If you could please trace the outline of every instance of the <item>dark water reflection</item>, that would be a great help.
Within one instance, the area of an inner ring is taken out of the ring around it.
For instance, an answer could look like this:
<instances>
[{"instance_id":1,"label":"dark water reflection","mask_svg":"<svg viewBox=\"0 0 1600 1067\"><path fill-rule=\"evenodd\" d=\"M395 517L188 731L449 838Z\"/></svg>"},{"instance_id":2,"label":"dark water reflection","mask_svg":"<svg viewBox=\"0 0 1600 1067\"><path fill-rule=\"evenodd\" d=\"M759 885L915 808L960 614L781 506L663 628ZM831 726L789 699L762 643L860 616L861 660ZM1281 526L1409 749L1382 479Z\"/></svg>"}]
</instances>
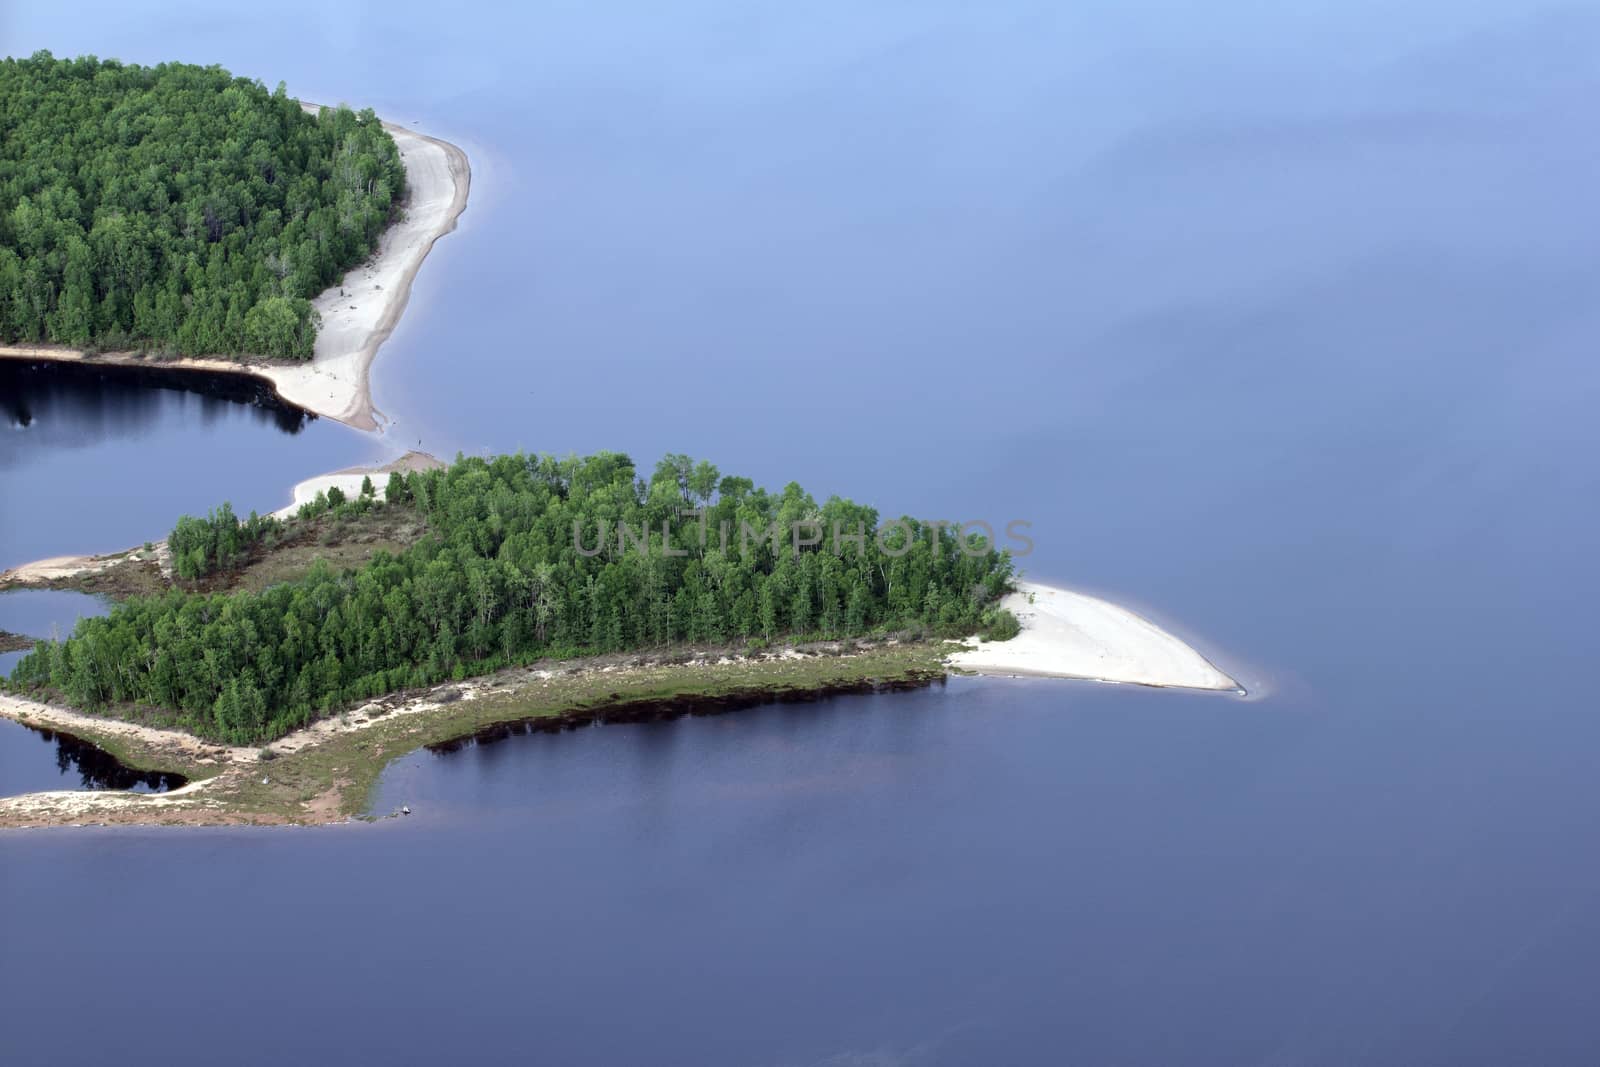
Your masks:
<instances>
[{"instance_id":1,"label":"dark water reflection","mask_svg":"<svg viewBox=\"0 0 1600 1067\"><path fill-rule=\"evenodd\" d=\"M117 790L151 793L164 792L187 784L187 777L174 773L132 770L99 747L68 733L26 726L9 719L0 718L0 795L11 795L44 790L82 789L91 790Z\"/></svg>"},{"instance_id":2,"label":"dark water reflection","mask_svg":"<svg viewBox=\"0 0 1600 1067\"><path fill-rule=\"evenodd\" d=\"M770 705L811 704L847 695L909 692L933 685L944 686L945 676L928 674L889 682L870 680L843 683L821 688L778 691L744 689L707 696L678 696L627 700L555 715L534 715L486 724L466 735L425 746L434 755L445 755L494 744L516 737L555 733L600 725L667 723L686 716L701 717L725 715Z\"/></svg>"},{"instance_id":3,"label":"dark water reflection","mask_svg":"<svg viewBox=\"0 0 1600 1067\"><path fill-rule=\"evenodd\" d=\"M134 788L142 785L138 775L128 779L132 785L90 784L103 778L108 782L121 781L121 766L106 753L66 736L53 754L36 743L39 734L6 720L0 720L0 760L0 796L47 788L74 788L70 781L61 777L69 764L83 768L83 788ZM59 638L69 635L80 618L107 614L110 604L103 598L70 591L44 590L11 590L0 593L0 629L15 635L36 638ZM0 651L0 676L7 676L29 650Z\"/></svg>"},{"instance_id":4,"label":"dark water reflection","mask_svg":"<svg viewBox=\"0 0 1600 1067\"><path fill-rule=\"evenodd\" d=\"M114 437L125 437L166 414L169 399L161 393L180 393L191 399L191 416L209 422L234 413L234 405L243 405L258 421L287 434L298 433L317 417L280 400L269 383L249 376L161 369L157 367L112 367L50 362L28 363L0 360L0 415L11 430L39 429L38 445L54 448L92 447ZM23 453L0 450L0 463L19 463Z\"/></svg>"}]
</instances>

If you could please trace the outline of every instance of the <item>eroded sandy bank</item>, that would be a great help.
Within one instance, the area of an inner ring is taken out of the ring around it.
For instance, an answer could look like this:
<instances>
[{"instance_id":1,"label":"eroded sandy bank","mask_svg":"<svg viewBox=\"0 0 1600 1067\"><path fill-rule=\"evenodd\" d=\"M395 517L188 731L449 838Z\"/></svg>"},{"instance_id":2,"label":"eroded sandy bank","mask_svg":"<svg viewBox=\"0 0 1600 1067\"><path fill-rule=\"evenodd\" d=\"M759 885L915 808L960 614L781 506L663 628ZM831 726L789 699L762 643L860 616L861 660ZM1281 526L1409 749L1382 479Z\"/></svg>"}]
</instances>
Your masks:
<instances>
[{"instance_id":1,"label":"eroded sandy bank","mask_svg":"<svg viewBox=\"0 0 1600 1067\"><path fill-rule=\"evenodd\" d=\"M70 362L253 375L271 382L281 398L306 410L370 432L379 428L379 414L372 406L369 369L380 346L390 336L406 306L414 278L436 239L454 230L470 191L470 168L465 152L453 145L385 121L402 155L409 188L404 217L385 231L373 258L347 272L342 284L329 288L312 301L322 318L311 361L291 363L242 363L234 360L188 358L156 361L136 352L90 353L54 345L0 346L0 358L34 361Z\"/></svg>"},{"instance_id":2,"label":"eroded sandy bank","mask_svg":"<svg viewBox=\"0 0 1600 1067\"><path fill-rule=\"evenodd\" d=\"M1070 678L1225 691L1239 690L1238 684L1185 642L1134 613L1102 599L1058 588L1025 582L1002 600L1002 606L1012 611L1022 624L1022 633L1007 642L968 642L970 648L948 658L953 666L987 675L1025 675Z\"/></svg>"}]
</instances>

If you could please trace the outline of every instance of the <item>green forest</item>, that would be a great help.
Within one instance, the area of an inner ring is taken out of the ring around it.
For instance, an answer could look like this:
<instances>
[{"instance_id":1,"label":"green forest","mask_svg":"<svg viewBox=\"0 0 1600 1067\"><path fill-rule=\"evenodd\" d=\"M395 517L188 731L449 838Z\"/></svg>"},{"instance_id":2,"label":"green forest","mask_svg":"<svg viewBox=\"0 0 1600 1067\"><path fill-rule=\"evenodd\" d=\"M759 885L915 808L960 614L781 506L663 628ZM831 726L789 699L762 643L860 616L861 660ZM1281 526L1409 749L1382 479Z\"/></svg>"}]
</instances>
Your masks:
<instances>
[{"instance_id":1,"label":"green forest","mask_svg":"<svg viewBox=\"0 0 1600 1067\"><path fill-rule=\"evenodd\" d=\"M994 605L1011 583L1012 560L980 536L906 518L880 523L876 510L834 496L819 505L795 482L774 493L681 455L668 455L644 478L625 454L601 453L587 458L516 455L462 459L445 469L389 475L385 488L308 502L301 517L384 508L414 509L428 532L398 555L381 552L362 568L336 573L320 560L305 577L257 592L205 593L183 589L126 600L105 617L83 619L68 640L42 643L12 672L11 687L51 691L80 707L136 715L138 705L171 709L181 725L202 736L244 745L272 739L343 706L396 690L474 675L539 659L695 643L761 646L779 639L834 638L903 631L951 636L987 631L997 638L1015 633L1015 620ZM277 525L219 509L205 519L182 519L173 536L192 573L224 572L254 539L278 537Z\"/></svg>"},{"instance_id":2,"label":"green forest","mask_svg":"<svg viewBox=\"0 0 1600 1067\"><path fill-rule=\"evenodd\" d=\"M310 357L318 323L310 299L371 254L404 192L404 171L395 142L370 110L326 109L312 116L279 85L275 92L217 67L173 63L147 67L88 57L58 60L42 51L27 59L0 59L0 342L53 342L80 348L152 350L190 355Z\"/></svg>"}]
</instances>

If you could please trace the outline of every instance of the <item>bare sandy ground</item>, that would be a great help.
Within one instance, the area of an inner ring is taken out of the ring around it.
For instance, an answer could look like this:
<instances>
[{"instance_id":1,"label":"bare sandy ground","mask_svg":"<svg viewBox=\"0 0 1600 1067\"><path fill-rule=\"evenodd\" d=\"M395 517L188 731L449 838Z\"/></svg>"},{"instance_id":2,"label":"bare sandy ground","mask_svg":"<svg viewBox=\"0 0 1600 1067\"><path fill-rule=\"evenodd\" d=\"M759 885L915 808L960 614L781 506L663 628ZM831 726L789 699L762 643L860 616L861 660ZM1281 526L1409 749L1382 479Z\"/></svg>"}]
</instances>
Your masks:
<instances>
[{"instance_id":1,"label":"bare sandy ground","mask_svg":"<svg viewBox=\"0 0 1600 1067\"><path fill-rule=\"evenodd\" d=\"M290 503L272 513L278 519L292 518L303 505L315 499L318 494L337 486L348 498L359 494L364 478L371 477L378 497L381 501L388 474L393 471L411 471L432 469L446 466L443 462L428 453L412 450L391 462L376 466L359 466L317 476L301 481L293 487Z\"/></svg>"},{"instance_id":2,"label":"bare sandy ground","mask_svg":"<svg viewBox=\"0 0 1600 1067\"><path fill-rule=\"evenodd\" d=\"M379 347L388 339L408 303L412 282L436 239L454 230L468 199L471 172L466 155L454 145L385 121L384 127L394 137L405 167L409 191L404 218L384 232L376 255L366 264L347 272L342 285L329 288L312 301L322 319L310 363L264 367L264 376L272 380L280 396L291 403L364 430L379 428L370 393L370 367ZM318 105L304 104L306 110L315 112Z\"/></svg>"},{"instance_id":3,"label":"bare sandy ground","mask_svg":"<svg viewBox=\"0 0 1600 1067\"><path fill-rule=\"evenodd\" d=\"M18 566L0 573L0 589L12 583L21 585L90 575L109 568L122 561L126 554L116 554L109 556L67 556L53 557Z\"/></svg>"},{"instance_id":4,"label":"bare sandy ground","mask_svg":"<svg viewBox=\"0 0 1600 1067\"><path fill-rule=\"evenodd\" d=\"M379 428L379 416L370 399L370 367L380 346L390 336L406 306L414 278L435 241L455 229L470 190L470 167L465 153L449 143L385 122L401 153L410 189L403 219L386 229L374 258L347 273L343 284L328 289L312 301L322 320L310 362L245 364L220 359L174 359L156 363L139 353L89 353L53 345L0 346L0 358L140 366L158 365L163 369L250 374L268 380L286 402L368 432ZM317 105L305 104L307 111L316 111Z\"/></svg>"},{"instance_id":5,"label":"bare sandy ground","mask_svg":"<svg viewBox=\"0 0 1600 1067\"><path fill-rule=\"evenodd\" d=\"M1002 606L1012 611L1022 624L1022 633L1006 642L967 642L971 649L949 656L951 665L982 674L1044 676L1214 690L1237 690L1241 687L1186 643L1139 616L1108 601L1063 589L1025 582L1002 600Z\"/></svg>"},{"instance_id":6,"label":"bare sandy ground","mask_svg":"<svg viewBox=\"0 0 1600 1067\"><path fill-rule=\"evenodd\" d=\"M78 734L90 729L101 734L140 740L154 747L174 749L193 759L226 763L255 761L255 750L229 747L218 743L205 741L183 731L159 729L116 719L88 715L66 708L34 701L10 693L0 692L0 715L29 725Z\"/></svg>"}]
</instances>

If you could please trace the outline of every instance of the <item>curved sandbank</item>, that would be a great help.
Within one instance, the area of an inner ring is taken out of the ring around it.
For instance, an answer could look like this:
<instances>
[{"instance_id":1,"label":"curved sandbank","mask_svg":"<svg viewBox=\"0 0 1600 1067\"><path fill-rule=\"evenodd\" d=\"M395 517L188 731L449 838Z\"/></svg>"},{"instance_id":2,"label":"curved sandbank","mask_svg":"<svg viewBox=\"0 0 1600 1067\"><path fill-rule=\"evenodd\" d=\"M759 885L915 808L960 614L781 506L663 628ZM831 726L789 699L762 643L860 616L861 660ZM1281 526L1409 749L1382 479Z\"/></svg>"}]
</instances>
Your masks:
<instances>
[{"instance_id":1,"label":"curved sandbank","mask_svg":"<svg viewBox=\"0 0 1600 1067\"><path fill-rule=\"evenodd\" d=\"M271 513L275 518L284 519L293 518L300 508L331 488L338 487L346 497L353 497L359 494L363 480L372 476L376 492L381 495L385 489L383 476L395 471L406 472L442 468L447 464L430 454L412 449L391 462L375 466L357 466L303 480L293 487L290 503Z\"/></svg>"},{"instance_id":2,"label":"curved sandbank","mask_svg":"<svg viewBox=\"0 0 1600 1067\"><path fill-rule=\"evenodd\" d=\"M402 218L383 231L377 252L369 261L348 271L342 283L322 292L311 302L322 318L311 361L247 363L211 358L156 359L139 352L92 353L55 345L0 346L0 357L28 361L74 362L251 375L269 381L285 402L365 431L379 430L379 413L372 407L369 370L379 347L390 336L406 306L414 278L436 240L455 229L470 191L470 167L465 153L456 146L386 121L382 124L396 140L405 168L409 190ZM319 105L301 103L306 110L316 112Z\"/></svg>"},{"instance_id":3,"label":"curved sandbank","mask_svg":"<svg viewBox=\"0 0 1600 1067\"><path fill-rule=\"evenodd\" d=\"M1240 686L1182 640L1141 617L1108 601L1063 589L1021 581L1017 590L1002 599L1001 606L1013 612L1023 627L1020 634L1006 642L966 642L973 647L948 657L953 666L985 675L1042 676L1221 691L1240 691Z\"/></svg>"}]
</instances>

